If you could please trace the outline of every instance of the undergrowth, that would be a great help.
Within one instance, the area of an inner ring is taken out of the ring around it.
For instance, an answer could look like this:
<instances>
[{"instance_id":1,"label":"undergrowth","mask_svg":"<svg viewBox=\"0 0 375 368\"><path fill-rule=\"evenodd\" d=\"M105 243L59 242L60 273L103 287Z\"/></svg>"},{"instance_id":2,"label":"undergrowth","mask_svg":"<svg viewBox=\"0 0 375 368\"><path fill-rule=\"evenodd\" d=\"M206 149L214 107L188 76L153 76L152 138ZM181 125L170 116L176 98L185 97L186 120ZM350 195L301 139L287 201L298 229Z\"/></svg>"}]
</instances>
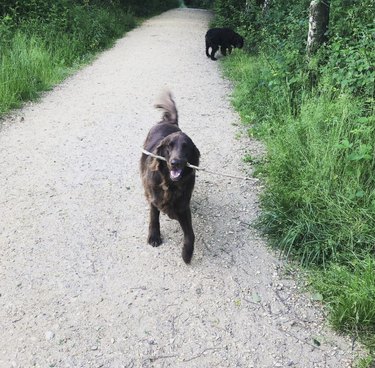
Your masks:
<instances>
[{"instance_id":1,"label":"undergrowth","mask_svg":"<svg viewBox=\"0 0 375 368\"><path fill-rule=\"evenodd\" d=\"M350 1L340 5L336 0L331 2L330 42L321 48L313 58L307 59L305 52L308 2L293 3L281 1L273 4L266 15L259 11L258 1L240 2L216 0L216 19L214 25L230 24L246 37L247 50L235 52L223 60L224 73L235 82L233 102L250 134L263 141L267 150L266 157L256 165L256 173L265 181L265 190L261 198L263 211L258 224L270 240L271 245L283 250L285 255L305 266L310 272L313 287L320 292L330 311L330 320L335 328L361 339L369 349L369 358L361 362L362 367L370 367L375 360L375 152L374 70L375 54L371 42L373 5L369 0L362 0L355 7Z\"/></svg>"},{"instance_id":2,"label":"undergrowth","mask_svg":"<svg viewBox=\"0 0 375 368\"><path fill-rule=\"evenodd\" d=\"M60 0L52 2L45 0L4 0L0 5L0 115L19 106L24 101L38 97L41 91L49 89L81 65L90 61L97 52L112 45L114 41L136 25L139 20L138 16L148 16L178 5L178 0L148 0L141 3L134 0L115 0L111 1L91 0L78 0L74 1Z\"/></svg>"}]
</instances>

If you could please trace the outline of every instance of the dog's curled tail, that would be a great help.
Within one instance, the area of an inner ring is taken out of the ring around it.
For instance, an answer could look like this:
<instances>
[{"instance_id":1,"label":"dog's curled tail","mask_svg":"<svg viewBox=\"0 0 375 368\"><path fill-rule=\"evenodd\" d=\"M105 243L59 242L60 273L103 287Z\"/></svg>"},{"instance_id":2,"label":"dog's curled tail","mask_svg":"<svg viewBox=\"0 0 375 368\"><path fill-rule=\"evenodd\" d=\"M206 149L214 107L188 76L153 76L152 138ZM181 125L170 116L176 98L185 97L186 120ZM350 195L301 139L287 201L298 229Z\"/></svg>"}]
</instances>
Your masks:
<instances>
[{"instance_id":1,"label":"dog's curled tail","mask_svg":"<svg viewBox=\"0 0 375 368\"><path fill-rule=\"evenodd\" d=\"M178 125L178 115L175 103L172 97L172 95L170 91L165 91L158 100L158 101L155 105L156 108L161 109L163 110L162 121L168 123Z\"/></svg>"}]
</instances>

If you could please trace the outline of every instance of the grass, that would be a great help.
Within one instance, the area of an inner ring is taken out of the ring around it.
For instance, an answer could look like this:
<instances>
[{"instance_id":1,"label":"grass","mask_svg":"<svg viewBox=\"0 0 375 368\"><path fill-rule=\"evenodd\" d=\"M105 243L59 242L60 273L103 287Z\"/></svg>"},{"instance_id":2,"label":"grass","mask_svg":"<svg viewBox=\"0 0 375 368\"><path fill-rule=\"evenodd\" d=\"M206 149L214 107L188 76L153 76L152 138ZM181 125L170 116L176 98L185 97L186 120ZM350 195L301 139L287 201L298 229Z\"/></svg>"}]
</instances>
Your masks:
<instances>
[{"instance_id":1,"label":"grass","mask_svg":"<svg viewBox=\"0 0 375 368\"><path fill-rule=\"evenodd\" d=\"M46 0L25 0L14 5L14 0L5 0L0 7L0 116L21 105L23 101L37 98L41 91L48 90L78 68L92 60L95 55L102 50L111 46L114 41L148 17L178 6L179 0L146 0L142 2L134 0L118 1L77 1L57 0L53 2Z\"/></svg>"},{"instance_id":2,"label":"grass","mask_svg":"<svg viewBox=\"0 0 375 368\"><path fill-rule=\"evenodd\" d=\"M248 128L249 135L257 137L263 141L267 150L267 158L256 164L257 173L263 178L266 188L261 198L263 211L258 225L266 234L272 246L281 248L286 255L298 261L310 271L313 286L322 296L330 312L330 320L334 328L360 338L370 351L368 363L375 357L375 174L375 123L373 106L344 92L334 94L328 85L321 85L312 90L306 82L308 78L301 73L293 80L278 73L277 61L271 54L254 56L241 52L236 52L222 62L225 74L235 82L233 104ZM247 157L244 161L252 161Z\"/></svg>"},{"instance_id":3,"label":"grass","mask_svg":"<svg viewBox=\"0 0 375 368\"><path fill-rule=\"evenodd\" d=\"M345 265L332 264L322 272L312 272L312 279L316 288L327 302L331 311L330 318L332 325L345 331L357 334L359 332L363 331L373 345L375 342L374 322L375 318L375 309L373 303L375 299L375 259L371 257L367 257L361 260L354 260Z\"/></svg>"},{"instance_id":4,"label":"grass","mask_svg":"<svg viewBox=\"0 0 375 368\"><path fill-rule=\"evenodd\" d=\"M179 5L177 0L148 0L140 3L134 0L121 1L99 2L90 1L74 2L63 0L57 0L52 3L46 0L26 0L14 7L13 1L5 1L0 8L0 116L15 108L19 107L24 101L37 98L41 91L48 90L82 65L86 64L100 51L111 46L115 40L134 27L142 21L141 17L148 17Z\"/></svg>"},{"instance_id":5,"label":"grass","mask_svg":"<svg viewBox=\"0 0 375 368\"><path fill-rule=\"evenodd\" d=\"M63 77L63 73L61 72L61 68L57 68L52 61L51 55L41 40L34 37L30 38L18 31L9 43L9 47L2 52L0 68L0 114L6 112L12 108L18 107L22 101L35 98L40 90L45 90L49 88Z\"/></svg>"},{"instance_id":6,"label":"grass","mask_svg":"<svg viewBox=\"0 0 375 368\"><path fill-rule=\"evenodd\" d=\"M0 32L2 36L0 43L0 115L20 106L23 101L37 98L41 91L47 90L62 80L79 66L88 62L99 51L112 45L114 40L137 24L136 18L123 9L102 8L73 5L66 11L64 20L64 14L47 14L46 19L36 18L30 18L14 20L7 16L0 18Z\"/></svg>"}]
</instances>

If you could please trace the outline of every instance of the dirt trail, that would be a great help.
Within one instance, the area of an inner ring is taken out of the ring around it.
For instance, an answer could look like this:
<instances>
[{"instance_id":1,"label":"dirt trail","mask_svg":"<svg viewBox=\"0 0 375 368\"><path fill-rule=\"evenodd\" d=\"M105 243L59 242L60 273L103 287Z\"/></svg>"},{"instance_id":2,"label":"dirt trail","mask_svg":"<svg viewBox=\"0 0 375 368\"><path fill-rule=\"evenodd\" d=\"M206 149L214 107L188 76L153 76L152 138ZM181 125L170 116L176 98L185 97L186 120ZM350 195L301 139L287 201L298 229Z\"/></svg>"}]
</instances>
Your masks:
<instances>
[{"instance_id":1,"label":"dirt trail","mask_svg":"<svg viewBox=\"0 0 375 368\"><path fill-rule=\"evenodd\" d=\"M239 120L229 104L230 84L221 77L218 64L207 59L204 52L204 36L209 20L209 12L183 9L170 11L149 20L122 39L93 63L44 96L39 103L30 104L4 122L0 140L0 367L195 367L199 368L226 367L262 368L285 367L349 367L355 354L349 341L337 336L324 326L321 311L311 303L308 297L298 294L295 283L285 277L281 262L266 249L264 241L248 226L257 216L259 187L254 183L199 173L192 204L196 249L191 266L185 266L180 256L182 233L177 223L163 216L161 223L165 243L157 249L146 244L148 212L138 171L141 145L149 129L161 116L152 106L163 87L168 86L175 96L182 129L191 136L202 153L201 166L241 176L241 158L246 150L259 152L258 143L236 138Z\"/></svg>"}]
</instances>

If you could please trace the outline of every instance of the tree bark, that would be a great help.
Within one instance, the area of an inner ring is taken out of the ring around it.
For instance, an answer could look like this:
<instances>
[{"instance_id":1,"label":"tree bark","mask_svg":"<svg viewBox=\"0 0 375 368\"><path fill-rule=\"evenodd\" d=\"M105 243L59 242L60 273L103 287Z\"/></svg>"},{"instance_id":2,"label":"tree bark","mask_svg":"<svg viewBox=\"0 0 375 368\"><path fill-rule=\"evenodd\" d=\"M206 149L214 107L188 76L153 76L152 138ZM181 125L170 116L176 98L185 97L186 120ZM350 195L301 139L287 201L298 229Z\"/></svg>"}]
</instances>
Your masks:
<instances>
[{"instance_id":1,"label":"tree bark","mask_svg":"<svg viewBox=\"0 0 375 368\"><path fill-rule=\"evenodd\" d=\"M262 8L262 12L263 14L267 14L269 9L271 5L271 0L264 0Z\"/></svg>"},{"instance_id":2,"label":"tree bark","mask_svg":"<svg viewBox=\"0 0 375 368\"><path fill-rule=\"evenodd\" d=\"M319 48L323 43L327 41L327 33L329 21L329 17L330 5L329 0L312 0L310 4L309 19L309 28L307 42L307 55L312 56Z\"/></svg>"},{"instance_id":3,"label":"tree bark","mask_svg":"<svg viewBox=\"0 0 375 368\"><path fill-rule=\"evenodd\" d=\"M255 0L255 4L262 9L262 12L267 11L269 9L271 2L271 0ZM250 0L246 0L246 8L247 10L250 6Z\"/></svg>"}]
</instances>

